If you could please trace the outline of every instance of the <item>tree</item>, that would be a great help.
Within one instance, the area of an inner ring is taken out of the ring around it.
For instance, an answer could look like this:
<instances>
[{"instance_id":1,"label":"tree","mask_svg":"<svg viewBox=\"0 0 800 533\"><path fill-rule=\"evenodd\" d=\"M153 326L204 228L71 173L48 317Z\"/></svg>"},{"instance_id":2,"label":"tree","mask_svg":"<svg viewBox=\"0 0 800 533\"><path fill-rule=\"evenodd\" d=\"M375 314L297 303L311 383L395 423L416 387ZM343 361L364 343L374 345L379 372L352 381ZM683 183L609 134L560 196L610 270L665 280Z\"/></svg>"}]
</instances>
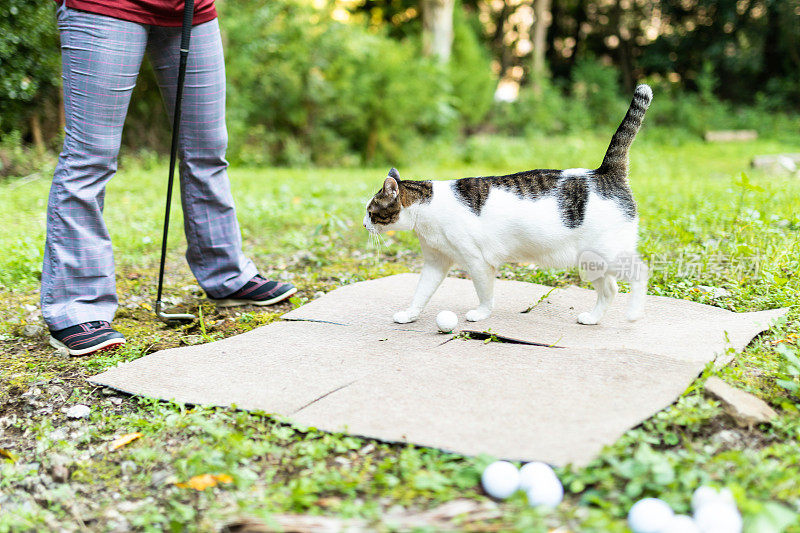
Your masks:
<instances>
[{"instance_id":1,"label":"tree","mask_svg":"<svg viewBox=\"0 0 800 533\"><path fill-rule=\"evenodd\" d=\"M453 38L453 16L454 0L421 0L423 32L423 54L436 56L441 62L445 63L449 61L451 54Z\"/></svg>"},{"instance_id":2,"label":"tree","mask_svg":"<svg viewBox=\"0 0 800 533\"><path fill-rule=\"evenodd\" d=\"M539 81L542 77L547 76L547 68L545 61L547 29L550 24L551 16L551 0L534 0L533 4L534 12L534 23L532 29L531 41L533 46L532 55L531 78L534 90L539 90Z\"/></svg>"}]
</instances>

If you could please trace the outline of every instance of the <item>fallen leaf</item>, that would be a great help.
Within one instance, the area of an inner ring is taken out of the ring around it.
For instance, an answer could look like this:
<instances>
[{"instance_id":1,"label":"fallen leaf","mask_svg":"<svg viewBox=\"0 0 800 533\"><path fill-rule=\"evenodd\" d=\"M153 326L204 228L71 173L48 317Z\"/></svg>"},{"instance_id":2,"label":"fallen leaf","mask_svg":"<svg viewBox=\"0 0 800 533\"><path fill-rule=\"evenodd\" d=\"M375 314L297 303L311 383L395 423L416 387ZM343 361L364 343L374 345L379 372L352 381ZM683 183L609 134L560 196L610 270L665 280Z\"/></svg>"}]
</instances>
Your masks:
<instances>
[{"instance_id":1,"label":"fallen leaf","mask_svg":"<svg viewBox=\"0 0 800 533\"><path fill-rule=\"evenodd\" d=\"M203 474L191 478L185 483L175 483L180 488L190 488L199 491L203 491L207 488L216 486L219 483L223 483L227 484L232 483L233 479L229 474Z\"/></svg>"},{"instance_id":2,"label":"fallen leaf","mask_svg":"<svg viewBox=\"0 0 800 533\"><path fill-rule=\"evenodd\" d=\"M782 339L771 341L768 343L774 346L782 343L791 342L797 339L800 339L800 335L796 334L789 334L788 336Z\"/></svg>"},{"instance_id":3,"label":"fallen leaf","mask_svg":"<svg viewBox=\"0 0 800 533\"><path fill-rule=\"evenodd\" d=\"M295 205L301 204L302 198L297 196L292 199L292 203Z\"/></svg>"},{"instance_id":4,"label":"fallen leaf","mask_svg":"<svg viewBox=\"0 0 800 533\"><path fill-rule=\"evenodd\" d=\"M0 448L0 456L5 457L15 463L18 459L16 455L6 449Z\"/></svg>"},{"instance_id":5,"label":"fallen leaf","mask_svg":"<svg viewBox=\"0 0 800 533\"><path fill-rule=\"evenodd\" d=\"M115 439L111 443L111 451L115 450L143 436L142 433L136 432L123 435Z\"/></svg>"},{"instance_id":6,"label":"fallen leaf","mask_svg":"<svg viewBox=\"0 0 800 533\"><path fill-rule=\"evenodd\" d=\"M386 232L386 235L392 237L390 236L394 236L396 233L396 231L395 230L390 230Z\"/></svg>"}]
</instances>

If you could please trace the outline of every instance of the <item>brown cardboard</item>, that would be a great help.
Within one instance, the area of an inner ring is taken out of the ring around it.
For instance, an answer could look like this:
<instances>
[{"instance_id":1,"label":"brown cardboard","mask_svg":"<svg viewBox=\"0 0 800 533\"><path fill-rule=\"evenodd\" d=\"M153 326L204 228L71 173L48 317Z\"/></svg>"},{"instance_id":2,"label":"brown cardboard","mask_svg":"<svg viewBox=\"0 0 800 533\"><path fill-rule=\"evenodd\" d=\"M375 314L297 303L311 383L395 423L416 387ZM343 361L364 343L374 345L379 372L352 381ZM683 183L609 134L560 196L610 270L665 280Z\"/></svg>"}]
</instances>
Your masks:
<instances>
[{"instance_id":1,"label":"brown cardboard","mask_svg":"<svg viewBox=\"0 0 800 533\"><path fill-rule=\"evenodd\" d=\"M545 461L554 464L585 464L630 428L672 403L691 383L705 365L719 356L728 359L786 310L739 314L709 306L668 298L648 297L646 318L634 324L624 321L622 294L603 322L597 326L578 325L574 317L594 303L594 292L573 287L552 291L548 286L497 280L495 312L486 322L464 323L463 314L477 303L470 280L448 278L415 324L393 324L391 314L407 305L416 284L416 275L405 274L344 286L284 316L286 320L213 343L161 351L108 370L90 381L134 394L194 404L230 406L287 416L298 424L379 439L435 447L465 455L486 454L509 459ZM559 347L546 347L456 339L436 332L434 317L441 308L457 312L461 327ZM529 313L520 312L539 301Z\"/></svg>"}]
</instances>

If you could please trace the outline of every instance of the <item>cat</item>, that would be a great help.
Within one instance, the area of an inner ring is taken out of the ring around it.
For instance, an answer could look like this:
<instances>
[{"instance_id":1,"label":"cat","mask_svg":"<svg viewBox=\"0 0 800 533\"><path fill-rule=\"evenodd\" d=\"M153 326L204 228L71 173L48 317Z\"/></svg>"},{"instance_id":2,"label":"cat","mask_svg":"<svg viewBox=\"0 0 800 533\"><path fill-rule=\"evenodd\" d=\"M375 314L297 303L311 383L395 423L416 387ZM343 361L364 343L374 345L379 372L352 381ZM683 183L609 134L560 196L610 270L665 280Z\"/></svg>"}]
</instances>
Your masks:
<instances>
[{"instance_id":1,"label":"cat","mask_svg":"<svg viewBox=\"0 0 800 533\"><path fill-rule=\"evenodd\" d=\"M596 268L592 284L598 294L594 310L579 313L577 320L580 324L597 325L618 292L617 278L630 282L632 288L625 317L633 322L643 316L647 281L647 268L637 255L638 225L637 209L628 184L628 152L653 97L650 86L638 85L629 109L612 138L602 163L598 169L532 170L503 176L475 177L444 181L423 181L403 180L396 169L391 169L381 188L368 203L363 225L371 234L392 230L413 230L418 236L424 259L419 282L409 308L393 314L394 323L414 322L454 264L461 264L472 279L479 301L478 307L467 312L466 321L479 321L489 317L493 307L493 285L500 266L507 262L534 262L538 267L573 268L587 255L600 261L602 268Z\"/></svg>"}]
</instances>

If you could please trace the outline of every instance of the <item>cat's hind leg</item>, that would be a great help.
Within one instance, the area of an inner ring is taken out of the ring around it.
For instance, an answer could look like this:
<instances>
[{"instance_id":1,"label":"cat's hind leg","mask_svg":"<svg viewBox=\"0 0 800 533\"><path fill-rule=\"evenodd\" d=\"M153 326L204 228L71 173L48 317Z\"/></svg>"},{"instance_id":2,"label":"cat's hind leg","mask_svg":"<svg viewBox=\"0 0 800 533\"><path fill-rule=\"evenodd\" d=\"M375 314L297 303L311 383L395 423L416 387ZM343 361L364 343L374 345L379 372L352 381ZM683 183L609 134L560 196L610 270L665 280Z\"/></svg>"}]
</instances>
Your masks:
<instances>
[{"instance_id":1,"label":"cat's hind leg","mask_svg":"<svg viewBox=\"0 0 800 533\"><path fill-rule=\"evenodd\" d=\"M598 324L600 320L604 315L608 307L617 295L618 289L616 278L610 274L606 274L592 282L597 294L597 300L594 309L590 312L584 312L578 315L577 320L579 324L592 325Z\"/></svg>"},{"instance_id":2,"label":"cat's hind leg","mask_svg":"<svg viewBox=\"0 0 800 533\"><path fill-rule=\"evenodd\" d=\"M497 270L493 266L483 263L478 265L472 265L468 270L477 294L479 301L478 307L467 312L465 316L466 320L474 322L488 318L491 314L493 307L494 300L493 293L495 279L497 274Z\"/></svg>"},{"instance_id":3,"label":"cat's hind leg","mask_svg":"<svg viewBox=\"0 0 800 533\"><path fill-rule=\"evenodd\" d=\"M415 321L418 317L420 313L445 278L452 264L452 260L444 255L429 248L423 247L424 263L418 284L410 306L405 310L396 312L393 316L393 321L397 323L409 323Z\"/></svg>"},{"instance_id":4,"label":"cat's hind leg","mask_svg":"<svg viewBox=\"0 0 800 533\"><path fill-rule=\"evenodd\" d=\"M644 311L649 273L647 267L643 261L637 257L633 263L633 267L630 273L620 278L630 283L631 289L626 312L626 318L630 321L636 321L644 316Z\"/></svg>"}]
</instances>

